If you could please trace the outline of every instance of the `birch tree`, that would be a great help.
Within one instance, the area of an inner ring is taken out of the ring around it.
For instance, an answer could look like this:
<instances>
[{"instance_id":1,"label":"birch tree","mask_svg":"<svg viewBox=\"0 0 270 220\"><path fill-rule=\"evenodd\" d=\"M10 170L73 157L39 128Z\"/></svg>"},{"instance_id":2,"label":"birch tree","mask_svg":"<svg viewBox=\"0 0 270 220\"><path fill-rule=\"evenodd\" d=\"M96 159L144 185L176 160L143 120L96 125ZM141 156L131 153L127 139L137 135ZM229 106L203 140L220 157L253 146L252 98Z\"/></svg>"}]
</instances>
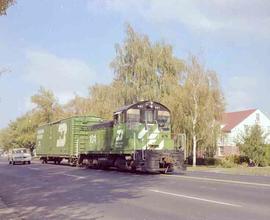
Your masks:
<instances>
[{"instance_id":1,"label":"birch tree","mask_svg":"<svg viewBox=\"0 0 270 220\"><path fill-rule=\"evenodd\" d=\"M214 137L219 133L220 129L219 121L224 110L224 99L219 87L218 81L215 73L211 71L205 69L198 61L197 57L192 57L190 61L186 66L185 75L186 78L183 87L182 94L183 92L182 101L182 109L184 113L184 119L183 123L186 124L185 129L190 134L192 142L193 166L196 166L196 158L198 146L198 142L204 145L208 145L207 141L210 139L214 142L209 144L215 145L216 139L212 138Z\"/></svg>"}]
</instances>

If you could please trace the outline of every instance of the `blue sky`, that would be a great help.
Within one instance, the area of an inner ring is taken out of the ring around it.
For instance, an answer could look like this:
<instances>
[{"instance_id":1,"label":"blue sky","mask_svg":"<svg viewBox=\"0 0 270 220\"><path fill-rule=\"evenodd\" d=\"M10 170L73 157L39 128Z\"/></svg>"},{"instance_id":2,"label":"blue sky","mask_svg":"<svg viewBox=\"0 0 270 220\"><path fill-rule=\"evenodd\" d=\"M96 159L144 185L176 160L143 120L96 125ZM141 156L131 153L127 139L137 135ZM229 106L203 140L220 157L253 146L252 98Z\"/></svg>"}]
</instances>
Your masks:
<instances>
[{"instance_id":1,"label":"blue sky","mask_svg":"<svg viewBox=\"0 0 270 220\"><path fill-rule=\"evenodd\" d=\"M88 92L88 87L96 83L110 83L113 77L109 64L115 55L114 44L123 41L125 35L124 31L126 23L130 23L136 31L147 34L152 41L164 41L172 45L176 56L185 59L191 54L198 55L207 68L215 70L218 74L225 97L228 111L250 108L260 108L264 113L270 114L270 104L268 97L270 78L270 0L240 0L236 1L230 0L221 1L217 0L200 1L190 0L133 0L106 0L102 1L92 0L31 0L25 1L17 0L17 4L9 9L7 15L0 17L0 68L7 68L12 71L1 76L0 81L0 128L5 127L9 122L32 108L30 97L42 86L53 90L60 102L64 103L76 94L87 96Z\"/></svg>"}]
</instances>

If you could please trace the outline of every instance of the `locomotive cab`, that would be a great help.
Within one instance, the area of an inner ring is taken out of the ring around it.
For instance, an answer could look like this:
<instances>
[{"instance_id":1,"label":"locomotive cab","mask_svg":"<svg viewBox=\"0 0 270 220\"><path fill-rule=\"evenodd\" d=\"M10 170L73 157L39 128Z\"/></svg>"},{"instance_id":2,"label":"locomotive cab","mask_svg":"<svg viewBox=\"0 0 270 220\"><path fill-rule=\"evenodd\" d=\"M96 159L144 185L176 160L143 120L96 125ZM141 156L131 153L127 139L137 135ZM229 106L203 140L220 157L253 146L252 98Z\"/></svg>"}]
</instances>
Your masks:
<instances>
[{"instance_id":1,"label":"locomotive cab","mask_svg":"<svg viewBox=\"0 0 270 220\"><path fill-rule=\"evenodd\" d=\"M148 101L150 102L147 102L139 103L127 106L124 107L115 112L114 113L114 122L116 125L122 123L124 123L128 125L128 127L133 127L139 124L145 124L146 129L148 125L152 125L156 124L161 130L165 130L169 131L170 129L170 111L164 106L159 103Z\"/></svg>"}]
</instances>

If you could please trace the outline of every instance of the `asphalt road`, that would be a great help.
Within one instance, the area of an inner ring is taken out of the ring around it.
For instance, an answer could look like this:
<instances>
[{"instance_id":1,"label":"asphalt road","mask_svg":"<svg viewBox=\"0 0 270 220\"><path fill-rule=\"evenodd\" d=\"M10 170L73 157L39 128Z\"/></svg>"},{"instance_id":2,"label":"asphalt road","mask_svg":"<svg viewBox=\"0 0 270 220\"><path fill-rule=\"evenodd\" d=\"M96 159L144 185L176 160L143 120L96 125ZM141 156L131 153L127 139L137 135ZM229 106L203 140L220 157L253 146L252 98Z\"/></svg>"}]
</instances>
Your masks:
<instances>
[{"instance_id":1,"label":"asphalt road","mask_svg":"<svg viewBox=\"0 0 270 220\"><path fill-rule=\"evenodd\" d=\"M207 220L238 219L251 220L270 219L270 178L219 174L203 172L189 172L184 175L150 175L136 174L114 171L107 171L79 168L60 165L34 163L30 165L8 165L6 161L0 158L0 219L101 219L153 219L157 220L172 219L192 219L196 220L203 219Z\"/></svg>"}]
</instances>

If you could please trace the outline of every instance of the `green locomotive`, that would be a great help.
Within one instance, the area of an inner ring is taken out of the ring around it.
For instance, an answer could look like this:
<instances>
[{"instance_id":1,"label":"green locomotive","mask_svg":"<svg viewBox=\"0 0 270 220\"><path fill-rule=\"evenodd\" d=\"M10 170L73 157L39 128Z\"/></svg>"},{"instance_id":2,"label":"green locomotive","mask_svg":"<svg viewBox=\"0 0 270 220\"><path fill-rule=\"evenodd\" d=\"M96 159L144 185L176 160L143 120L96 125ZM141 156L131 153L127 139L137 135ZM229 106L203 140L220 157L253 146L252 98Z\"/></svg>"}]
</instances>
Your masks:
<instances>
[{"instance_id":1,"label":"green locomotive","mask_svg":"<svg viewBox=\"0 0 270 220\"><path fill-rule=\"evenodd\" d=\"M139 170L145 172L175 172L185 170L184 161L184 157L182 149L175 145L174 141L171 137L170 110L160 103L149 101L142 101L131 105L125 106L114 112L112 121L104 121L100 118L94 117L74 117L66 119L40 127L37 132L37 154L45 162L51 160L60 163L63 158L69 159L70 163L80 165L86 165L90 167L103 168L115 167L121 170Z\"/></svg>"}]
</instances>

